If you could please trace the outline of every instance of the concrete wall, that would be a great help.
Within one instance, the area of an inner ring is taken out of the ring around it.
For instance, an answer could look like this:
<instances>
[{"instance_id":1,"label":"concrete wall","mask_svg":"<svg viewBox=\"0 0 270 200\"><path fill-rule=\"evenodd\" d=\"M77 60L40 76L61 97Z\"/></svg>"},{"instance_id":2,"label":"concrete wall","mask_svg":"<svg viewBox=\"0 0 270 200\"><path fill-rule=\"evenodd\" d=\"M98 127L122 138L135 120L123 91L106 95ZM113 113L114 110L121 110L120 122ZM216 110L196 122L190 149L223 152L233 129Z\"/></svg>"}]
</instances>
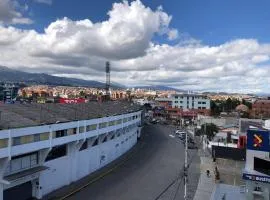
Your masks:
<instances>
[{"instance_id":1,"label":"concrete wall","mask_svg":"<svg viewBox=\"0 0 270 200\"><path fill-rule=\"evenodd\" d=\"M45 166L49 167L49 169L41 173L39 182L42 189L42 194L45 195L59 188L69 184L82 178L97 170L111 162L123 154L136 144L137 140L137 133L138 127L132 129L127 133L111 140L93 147L91 146L84 150L78 152L74 154L74 152L68 152L67 156L47 162L45 162ZM74 148L69 148L70 151Z\"/></svg>"}]
</instances>

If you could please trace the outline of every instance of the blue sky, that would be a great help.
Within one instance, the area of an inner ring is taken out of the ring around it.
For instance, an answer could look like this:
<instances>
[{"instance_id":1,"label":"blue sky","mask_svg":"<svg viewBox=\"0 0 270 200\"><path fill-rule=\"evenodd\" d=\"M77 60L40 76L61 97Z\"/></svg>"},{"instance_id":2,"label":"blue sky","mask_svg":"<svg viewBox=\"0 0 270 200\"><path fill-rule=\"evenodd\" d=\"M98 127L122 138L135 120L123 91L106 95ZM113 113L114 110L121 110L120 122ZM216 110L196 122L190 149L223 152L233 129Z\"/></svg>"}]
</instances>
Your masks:
<instances>
[{"instance_id":1,"label":"blue sky","mask_svg":"<svg viewBox=\"0 0 270 200\"><path fill-rule=\"evenodd\" d=\"M259 42L270 42L270 30L269 26L270 20L270 14L269 10L270 6L270 1L264 0L259 1L233 0L220 1L218 0L171 0L167 1L163 0L141 0L145 5L155 10L158 6L162 5L163 8L168 14L174 16L170 26L177 28L181 32L202 41L204 44L215 45L221 44L227 41L240 38L253 38L258 39ZM120 2L122 1L108 0L92 1L82 0L78 1L68 0L54 0L51 5L42 4L38 4L28 0L29 4L28 5L35 23L29 26L29 25L24 28L33 28L39 31L43 31L44 27L48 26L53 21L60 18L67 17L74 20L78 20L88 18L95 22L102 21L108 19L107 12L111 9L113 2Z\"/></svg>"},{"instance_id":2,"label":"blue sky","mask_svg":"<svg viewBox=\"0 0 270 200\"><path fill-rule=\"evenodd\" d=\"M131 87L135 85L164 85L185 89L199 91L254 92L268 92L270 82L270 27L270 1L263 0L259 1L229 0L146 0L123 1L109 0L91 1L51 0L0 0L0 65L28 72L41 72L53 75L93 80L104 81L104 65L107 60L111 61L112 71L112 81L121 83Z\"/></svg>"}]
</instances>

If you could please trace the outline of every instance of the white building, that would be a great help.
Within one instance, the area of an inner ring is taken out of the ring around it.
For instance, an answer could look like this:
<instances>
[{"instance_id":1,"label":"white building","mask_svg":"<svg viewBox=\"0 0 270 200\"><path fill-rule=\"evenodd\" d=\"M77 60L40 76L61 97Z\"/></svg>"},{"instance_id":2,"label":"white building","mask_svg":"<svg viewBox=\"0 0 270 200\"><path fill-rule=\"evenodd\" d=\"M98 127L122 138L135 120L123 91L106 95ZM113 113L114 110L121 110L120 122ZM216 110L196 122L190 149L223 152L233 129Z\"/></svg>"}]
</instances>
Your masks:
<instances>
[{"instance_id":1,"label":"white building","mask_svg":"<svg viewBox=\"0 0 270 200\"><path fill-rule=\"evenodd\" d=\"M269 139L270 133L268 130L260 130L249 130L247 133L247 140L246 161L245 168L243 171L243 177L246 181L246 200L270 200L270 159L269 155L270 149Z\"/></svg>"},{"instance_id":2,"label":"white building","mask_svg":"<svg viewBox=\"0 0 270 200\"><path fill-rule=\"evenodd\" d=\"M191 109L210 109L210 99L203 95L193 94L173 94L172 96L171 94L172 102L172 107L174 108Z\"/></svg>"},{"instance_id":3,"label":"white building","mask_svg":"<svg viewBox=\"0 0 270 200\"><path fill-rule=\"evenodd\" d=\"M102 104L94 103L79 105L65 105L61 104L41 105L5 105L1 107L0 136L0 200L10 200L17 199L20 195L20 200L24 200L30 197L35 197L39 200L45 195L59 188L78 180L104 166L123 154L136 144L137 140L140 136L141 126L141 112L138 106L128 104L122 103L111 102ZM76 119L72 113L72 112L76 113ZM41 113L37 113L38 109Z\"/></svg>"}]
</instances>

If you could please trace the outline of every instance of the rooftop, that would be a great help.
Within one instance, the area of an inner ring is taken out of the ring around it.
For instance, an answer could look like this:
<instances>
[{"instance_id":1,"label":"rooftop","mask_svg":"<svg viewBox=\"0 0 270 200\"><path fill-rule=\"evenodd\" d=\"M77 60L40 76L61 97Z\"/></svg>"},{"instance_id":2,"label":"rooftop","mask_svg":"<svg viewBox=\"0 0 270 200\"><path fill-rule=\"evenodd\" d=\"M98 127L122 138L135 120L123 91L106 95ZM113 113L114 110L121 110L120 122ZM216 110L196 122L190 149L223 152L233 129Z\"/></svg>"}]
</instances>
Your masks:
<instances>
[{"instance_id":1,"label":"rooftop","mask_svg":"<svg viewBox=\"0 0 270 200\"><path fill-rule=\"evenodd\" d=\"M177 96L194 97L202 97L207 98L207 96L202 94L194 94L184 93L180 94L182 93L176 93L178 94L173 94L171 95L172 97Z\"/></svg>"},{"instance_id":2,"label":"rooftop","mask_svg":"<svg viewBox=\"0 0 270 200\"><path fill-rule=\"evenodd\" d=\"M133 112L140 110L140 106L128 102L120 101L110 101L101 103L97 102L93 102L78 104L53 104L55 103L41 104L32 103L30 104L22 104L18 103L12 104L1 104L0 107L0 130L2 129L17 128L50 124L80 120L84 120L103 117Z\"/></svg>"}]
</instances>

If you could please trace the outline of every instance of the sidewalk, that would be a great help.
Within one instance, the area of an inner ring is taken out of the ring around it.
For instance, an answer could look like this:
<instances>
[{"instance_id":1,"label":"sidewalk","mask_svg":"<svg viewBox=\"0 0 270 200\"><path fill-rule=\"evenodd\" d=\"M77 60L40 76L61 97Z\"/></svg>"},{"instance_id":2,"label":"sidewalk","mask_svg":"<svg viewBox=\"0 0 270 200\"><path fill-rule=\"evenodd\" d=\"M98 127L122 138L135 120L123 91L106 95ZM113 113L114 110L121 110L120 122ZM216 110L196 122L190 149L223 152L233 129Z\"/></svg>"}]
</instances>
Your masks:
<instances>
[{"instance_id":1,"label":"sidewalk","mask_svg":"<svg viewBox=\"0 0 270 200\"><path fill-rule=\"evenodd\" d=\"M215 177L213 164L212 159L211 157L206 157L202 155L202 153L203 152L199 152L202 156L200 158L201 162L200 169L201 173L199 181L195 195L193 199L194 200L209 200L211 197L213 190L215 186ZM210 170L210 177L207 177L206 172L206 170ZM200 149L199 151L201 151Z\"/></svg>"}]
</instances>

